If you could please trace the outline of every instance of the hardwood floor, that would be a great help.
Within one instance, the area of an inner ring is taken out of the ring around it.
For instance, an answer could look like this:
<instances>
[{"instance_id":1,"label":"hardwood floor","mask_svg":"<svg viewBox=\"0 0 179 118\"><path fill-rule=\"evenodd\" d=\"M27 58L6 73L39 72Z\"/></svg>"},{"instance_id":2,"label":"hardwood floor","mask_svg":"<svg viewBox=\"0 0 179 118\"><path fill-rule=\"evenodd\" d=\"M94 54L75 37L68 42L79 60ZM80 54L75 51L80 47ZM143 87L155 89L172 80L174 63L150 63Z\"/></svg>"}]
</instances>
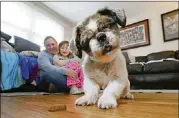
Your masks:
<instances>
[{"instance_id":1,"label":"hardwood floor","mask_svg":"<svg viewBox=\"0 0 179 118\"><path fill-rule=\"evenodd\" d=\"M178 94L176 93L134 93L135 99L136 100L118 100L119 106L115 109L106 110L100 109L95 105L89 106L75 106L74 102L76 98L77 98L81 95L50 95L30 96L8 97L1 97L1 118L110 118L164 118L178 118ZM53 105L57 105L58 104L66 104L67 106L67 110L65 111L52 112L48 112L49 107Z\"/></svg>"}]
</instances>

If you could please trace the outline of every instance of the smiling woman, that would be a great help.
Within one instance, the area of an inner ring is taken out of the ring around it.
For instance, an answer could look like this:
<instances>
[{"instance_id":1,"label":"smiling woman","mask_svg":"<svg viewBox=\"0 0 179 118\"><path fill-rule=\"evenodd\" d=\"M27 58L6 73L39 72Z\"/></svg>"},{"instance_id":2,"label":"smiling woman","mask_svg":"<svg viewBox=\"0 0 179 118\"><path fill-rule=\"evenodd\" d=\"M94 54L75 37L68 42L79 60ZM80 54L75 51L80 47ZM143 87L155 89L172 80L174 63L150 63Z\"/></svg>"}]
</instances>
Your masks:
<instances>
[{"instance_id":1,"label":"smiling woman","mask_svg":"<svg viewBox=\"0 0 179 118\"><path fill-rule=\"evenodd\" d=\"M44 45L46 48L48 53L54 54L57 53L57 41L51 36L47 36L44 41Z\"/></svg>"},{"instance_id":2,"label":"smiling woman","mask_svg":"<svg viewBox=\"0 0 179 118\"><path fill-rule=\"evenodd\" d=\"M63 67L59 68L53 65L52 62L54 54L56 54L57 50L57 42L53 37L49 36L47 36L44 41L44 43L46 50L40 52L38 58L38 66L40 70L40 79L38 85L39 90L41 91L50 92L49 89L50 84L55 85L57 91L54 92L68 92L65 75L67 72L68 71L64 68Z\"/></svg>"},{"instance_id":3,"label":"smiling woman","mask_svg":"<svg viewBox=\"0 0 179 118\"><path fill-rule=\"evenodd\" d=\"M42 91L51 92L53 91L49 90L51 88L50 84L51 85L55 86L52 88L56 88L56 90L52 92L69 92L69 88L67 88L67 84L66 75L70 77L76 77L77 73L72 69L68 68L63 67L65 66L59 67L55 66L53 62L53 58L57 52L58 47L57 45L57 41L51 36L47 36L44 41L44 44L46 49L40 52L38 58L38 66L40 70L40 79L38 85L39 90Z\"/></svg>"}]
</instances>

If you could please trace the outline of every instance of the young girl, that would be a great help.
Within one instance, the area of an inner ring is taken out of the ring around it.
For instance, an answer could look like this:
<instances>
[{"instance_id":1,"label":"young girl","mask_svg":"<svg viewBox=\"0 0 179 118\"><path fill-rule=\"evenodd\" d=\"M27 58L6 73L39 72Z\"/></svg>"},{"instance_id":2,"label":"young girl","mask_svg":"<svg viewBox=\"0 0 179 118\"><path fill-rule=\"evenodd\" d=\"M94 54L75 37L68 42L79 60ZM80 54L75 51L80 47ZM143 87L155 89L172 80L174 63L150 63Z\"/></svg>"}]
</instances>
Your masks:
<instances>
[{"instance_id":1,"label":"young girl","mask_svg":"<svg viewBox=\"0 0 179 118\"><path fill-rule=\"evenodd\" d=\"M69 78L71 77L67 76L67 87L71 88L70 90L70 94L78 94L83 92L82 89L83 81L84 77L83 76L83 72L79 63L79 59L75 56L73 56L73 55L69 50L69 42L67 41L62 41L59 45L59 50L58 54L53 57L53 61L54 65L61 66L65 66L65 68L69 68L74 70L75 72L76 70L77 76L76 78ZM63 61L66 60L68 61Z\"/></svg>"}]
</instances>

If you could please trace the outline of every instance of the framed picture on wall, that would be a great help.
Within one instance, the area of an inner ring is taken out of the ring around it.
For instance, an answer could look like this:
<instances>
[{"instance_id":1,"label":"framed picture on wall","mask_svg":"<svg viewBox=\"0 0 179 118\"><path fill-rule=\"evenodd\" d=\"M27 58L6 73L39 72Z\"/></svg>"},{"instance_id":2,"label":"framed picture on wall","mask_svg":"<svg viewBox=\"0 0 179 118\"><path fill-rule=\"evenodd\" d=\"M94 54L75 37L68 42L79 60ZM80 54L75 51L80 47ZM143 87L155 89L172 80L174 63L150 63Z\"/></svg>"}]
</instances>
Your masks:
<instances>
[{"instance_id":1,"label":"framed picture on wall","mask_svg":"<svg viewBox=\"0 0 179 118\"><path fill-rule=\"evenodd\" d=\"M162 26L164 41L165 42L179 39L179 22L178 24L179 20L179 9L177 9L163 14L161 14Z\"/></svg>"},{"instance_id":2,"label":"framed picture on wall","mask_svg":"<svg viewBox=\"0 0 179 118\"><path fill-rule=\"evenodd\" d=\"M150 45L149 27L149 23L148 19L144 19L146 20L141 21L128 25L125 27L120 29L120 46L122 50L130 49L132 48L136 48L138 47Z\"/></svg>"}]
</instances>

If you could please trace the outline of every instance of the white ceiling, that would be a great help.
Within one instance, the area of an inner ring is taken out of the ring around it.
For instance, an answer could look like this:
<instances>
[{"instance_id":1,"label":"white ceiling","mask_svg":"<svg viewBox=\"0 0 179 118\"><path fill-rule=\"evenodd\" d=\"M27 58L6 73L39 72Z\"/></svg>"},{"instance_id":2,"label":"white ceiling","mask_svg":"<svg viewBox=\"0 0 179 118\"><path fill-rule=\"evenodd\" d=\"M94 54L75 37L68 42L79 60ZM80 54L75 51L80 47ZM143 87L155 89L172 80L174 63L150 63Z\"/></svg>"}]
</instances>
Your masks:
<instances>
[{"instance_id":1,"label":"white ceiling","mask_svg":"<svg viewBox=\"0 0 179 118\"><path fill-rule=\"evenodd\" d=\"M94 13L97 9L102 8L106 6L110 8L124 8L126 15L129 18L135 17L136 14L140 14L138 13L145 11L143 10L152 9L150 8L154 5L158 5L162 3L160 2L41 2L44 4L48 7L50 8L73 23L74 24L78 23L79 22L88 16Z\"/></svg>"}]
</instances>

